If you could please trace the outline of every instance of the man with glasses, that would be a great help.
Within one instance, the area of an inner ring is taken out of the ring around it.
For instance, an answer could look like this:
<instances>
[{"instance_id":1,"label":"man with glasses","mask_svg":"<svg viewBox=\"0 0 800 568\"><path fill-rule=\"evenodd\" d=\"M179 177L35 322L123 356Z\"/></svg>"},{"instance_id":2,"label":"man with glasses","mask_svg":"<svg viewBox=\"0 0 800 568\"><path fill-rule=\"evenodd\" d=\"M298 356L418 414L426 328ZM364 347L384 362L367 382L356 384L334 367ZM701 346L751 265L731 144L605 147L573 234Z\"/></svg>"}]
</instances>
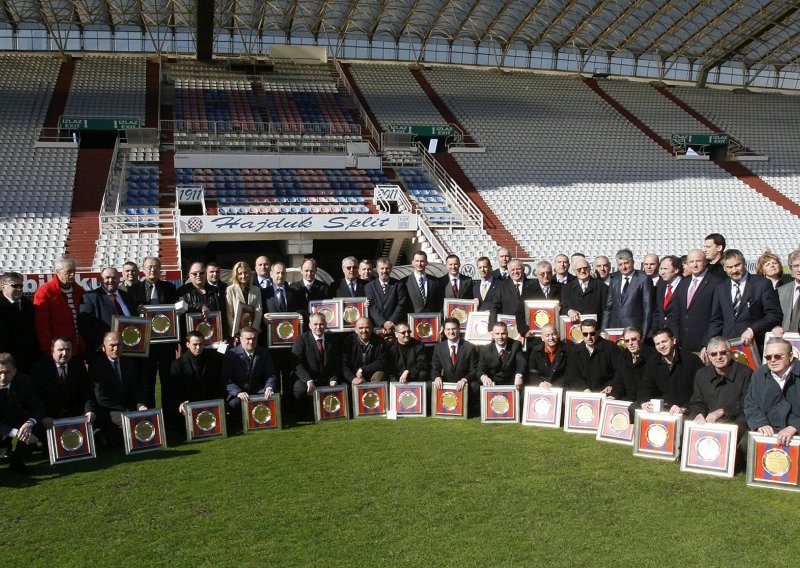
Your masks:
<instances>
[{"instance_id":1,"label":"man with glasses","mask_svg":"<svg viewBox=\"0 0 800 568\"><path fill-rule=\"evenodd\" d=\"M580 328L583 338L582 342L574 347L570 354L567 369L567 374L572 384L587 391L596 392L610 393L619 355L619 350L616 344L599 336L598 322L592 318L581 321Z\"/></svg>"},{"instance_id":2,"label":"man with glasses","mask_svg":"<svg viewBox=\"0 0 800 568\"><path fill-rule=\"evenodd\" d=\"M693 393L689 405L689 416L699 423L727 422L739 425L740 438L747 430L743 404L753 372L748 366L733 360L730 345L725 338L718 336L709 340L706 351L710 364L700 369L695 376Z\"/></svg>"},{"instance_id":3,"label":"man with glasses","mask_svg":"<svg viewBox=\"0 0 800 568\"><path fill-rule=\"evenodd\" d=\"M644 338L641 330L635 327L626 327L623 333L623 340L626 346L619 354L610 396L616 399L635 402L639 400L639 390L647 361L656 354L655 348L644 344Z\"/></svg>"},{"instance_id":4,"label":"man with glasses","mask_svg":"<svg viewBox=\"0 0 800 568\"><path fill-rule=\"evenodd\" d=\"M228 337L227 322L227 304L224 289L210 285L207 280L207 272L202 262L193 262L189 268L189 282L177 289L177 295L188 304L187 313L200 313L205 316L211 311L220 311L223 329L223 337Z\"/></svg>"},{"instance_id":5,"label":"man with glasses","mask_svg":"<svg viewBox=\"0 0 800 568\"><path fill-rule=\"evenodd\" d=\"M389 380L399 382L403 384L410 382L424 382L429 383L430 361L427 349L411 336L411 331L407 322L399 322L394 326L395 343L389 347L387 357L388 364L390 368Z\"/></svg>"},{"instance_id":6,"label":"man with glasses","mask_svg":"<svg viewBox=\"0 0 800 568\"><path fill-rule=\"evenodd\" d=\"M778 444L787 445L800 429L800 363L794 358L791 343L781 338L773 337L768 340L764 349L766 363L753 372L749 387L744 402L744 411L749 429L766 436L776 436Z\"/></svg>"},{"instance_id":7,"label":"man with glasses","mask_svg":"<svg viewBox=\"0 0 800 568\"><path fill-rule=\"evenodd\" d=\"M0 275L0 287L3 291L0 295L0 347L0 353L10 353L16 361L16 368L26 374L40 356L36 333L34 307L31 301L23 295L23 276L15 272L7 272Z\"/></svg>"},{"instance_id":8,"label":"man with glasses","mask_svg":"<svg viewBox=\"0 0 800 568\"><path fill-rule=\"evenodd\" d=\"M667 328L662 328L653 333L653 340L658 356L651 357L645 365L643 378L639 390L638 400L645 411L651 412L655 409L649 400L661 398L664 402L664 409L668 409L671 414L684 414L687 410L693 392L695 375L703 366L700 358L688 350L678 347L673 332Z\"/></svg>"},{"instance_id":9,"label":"man with glasses","mask_svg":"<svg viewBox=\"0 0 800 568\"><path fill-rule=\"evenodd\" d=\"M791 252L788 257L788 261L793 280L791 285L780 286L777 291L783 316L781 325L772 330L773 334L781 338L784 332L789 332L796 333L800 331L800 248Z\"/></svg>"},{"instance_id":10,"label":"man with glasses","mask_svg":"<svg viewBox=\"0 0 800 568\"><path fill-rule=\"evenodd\" d=\"M341 264L343 275L341 279L335 280L330 284L328 297L332 298L347 297L365 297L365 282L358 278L358 259L353 256L348 256L343 259Z\"/></svg>"},{"instance_id":11,"label":"man with glasses","mask_svg":"<svg viewBox=\"0 0 800 568\"><path fill-rule=\"evenodd\" d=\"M602 326L602 315L607 300L608 288L599 279L591 278L589 261L582 257L576 257L573 263L573 268L578 277L562 287L561 300L561 313L568 315L573 323L581 322L582 314L595 314L600 325Z\"/></svg>"},{"instance_id":12,"label":"man with glasses","mask_svg":"<svg viewBox=\"0 0 800 568\"><path fill-rule=\"evenodd\" d=\"M40 353L49 353L51 338L62 336L69 338L73 344L74 355L83 355L85 351L85 344L80 340L78 332L78 316L82 297L84 292L81 286L75 282L76 267L74 259L63 257L56 262L54 278L37 289L33 301L37 336Z\"/></svg>"}]
</instances>

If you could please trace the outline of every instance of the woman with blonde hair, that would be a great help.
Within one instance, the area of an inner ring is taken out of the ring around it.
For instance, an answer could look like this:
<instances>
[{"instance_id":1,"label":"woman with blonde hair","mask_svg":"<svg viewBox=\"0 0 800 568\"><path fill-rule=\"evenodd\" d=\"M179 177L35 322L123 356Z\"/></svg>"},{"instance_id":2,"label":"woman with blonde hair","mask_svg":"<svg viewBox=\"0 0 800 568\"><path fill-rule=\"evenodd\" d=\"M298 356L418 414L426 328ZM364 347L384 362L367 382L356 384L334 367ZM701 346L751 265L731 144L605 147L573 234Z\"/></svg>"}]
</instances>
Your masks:
<instances>
[{"instance_id":1,"label":"woman with blonde hair","mask_svg":"<svg viewBox=\"0 0 800 568\"><path fill-rule=\"evenodd\" d=\"M766 250L757 260L756 273L767 278L772 283L774 290L792 280L791 276L783 273L783 266L778 256Z\"/></svg>"},{"instance_id":2,"label":"woman with blonde hair","mask_svg":"<svg viewBox=\"0 0 800 568\"><path fill-rule=\"evenodd\" d=\"M241 302L255 309L255 316L251 324L256 330L260 329L263 313L261 297L261 289L252 285L252 271L248 263L244 261L238 261L231 270L230 283L226 290L227 312L228 323L232 331L234 328L234 322L237 305Z\"/></svg>"}]
</instances>

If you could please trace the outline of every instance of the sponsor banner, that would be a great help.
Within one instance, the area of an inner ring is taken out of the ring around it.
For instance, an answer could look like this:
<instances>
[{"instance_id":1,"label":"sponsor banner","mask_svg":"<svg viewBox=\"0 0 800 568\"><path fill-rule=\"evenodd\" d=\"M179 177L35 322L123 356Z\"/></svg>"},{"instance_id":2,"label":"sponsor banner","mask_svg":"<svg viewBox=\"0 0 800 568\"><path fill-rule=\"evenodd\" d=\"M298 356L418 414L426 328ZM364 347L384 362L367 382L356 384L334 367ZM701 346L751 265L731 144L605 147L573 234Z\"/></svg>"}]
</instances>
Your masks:
<instances>
[{"instance_id":1,"label":"sponsor banner","mask_svg":"<svg viewBox=\"0 0 800 568\"><path fill-rule=\"evenodd\" d=\"M381 214L344 214L338 215L316 214L289 214L287 215L229 215L207 216L181 216L179 221L181 234L236 234L306 232L350 232L417 231L417 215Z\"/></svg>"},{"instance_id":2,"label":"sponsor banner","mask_svg":"<svg viewBox=\"0 0 800 568\"><path fill-rule=\"evenodd\" d=\"M33 295L38 288L54 278L55 274L23 274L23 290L25 295ZM80 272L75 275L75 282L79 284L84 290L89 291L97 288L100 284L100 271L96 272ZM180 271L174 270L162 271L162 280L170 281L177 286L181 286L184 282Z\"/></svg>"}]
</instances>

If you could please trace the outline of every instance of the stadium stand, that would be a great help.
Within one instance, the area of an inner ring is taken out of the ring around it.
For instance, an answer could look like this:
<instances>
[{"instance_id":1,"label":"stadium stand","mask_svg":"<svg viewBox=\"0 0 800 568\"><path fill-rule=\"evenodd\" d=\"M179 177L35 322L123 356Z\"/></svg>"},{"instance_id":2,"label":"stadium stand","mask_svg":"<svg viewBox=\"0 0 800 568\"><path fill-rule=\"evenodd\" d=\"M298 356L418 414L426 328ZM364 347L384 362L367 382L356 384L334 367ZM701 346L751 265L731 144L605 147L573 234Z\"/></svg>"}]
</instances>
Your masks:
<instances>
[{"instance_id":1,"label":"stadium stand","mask_svg":"<svg viewBox=\"0 0 800 568\"><path fill-rule=\"evenodd\" d=\"M68 116L111 116L145 118L146 74L146 59L142 57L135 57L87 55L76 63L73 79L64 112Z\"/></svg>"}]
</instances>

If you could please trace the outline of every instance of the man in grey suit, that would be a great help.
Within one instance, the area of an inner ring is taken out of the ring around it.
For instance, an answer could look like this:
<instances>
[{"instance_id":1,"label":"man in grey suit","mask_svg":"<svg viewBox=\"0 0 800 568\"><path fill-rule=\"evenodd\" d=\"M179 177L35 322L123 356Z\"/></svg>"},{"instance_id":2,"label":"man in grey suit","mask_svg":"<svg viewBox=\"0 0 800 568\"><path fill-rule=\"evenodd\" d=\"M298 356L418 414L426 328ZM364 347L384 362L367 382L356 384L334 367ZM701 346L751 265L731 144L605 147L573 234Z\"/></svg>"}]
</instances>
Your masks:
<instances>
[{"instance_id":1,"label":"man in grey suit","mask_svg":"<svg viewBox=\"0 0 800 568\"><path fill-rule=\"evenodd\" d=\"M618 273L610 285L605 308L603 314L603 331L609 328L622 328L632 326L641 329L645 338L648 334L652 315L654 299L654 290L650 278L634 269L633 254L629 249L621 249L616 255Z\"/></svg>"},{"instance_id":2,"label":"man in grey suit","mask_svg":"<svg viewBox=\"0 0 800 568\"><path fill-rule=\"evenodd\" d=\"M793 282L784 286L780 286L777 291L783 316L781 325L772 330L774 335L782 337L785 332L796 332L800 331L800 296L800 249L796 249L788 255L788 261L793 279Z\"/></svg>"},{"instance_id":3,"label":"man in grey suit","mask_svg":"<svg viewBox=\"0 0 800 568\"><path fill-rule=\"evenodd\" d=\"M245 327L240 332L239 337L240 345L227 351L223 360L221 377L227 391L226 403L233 418L233 425L241 424L240 420L242 403L248 403L250 394L262 394L266 397L271 396L278 386L277 374L269 352L266 348L257 346L257 330L251 327Z\"/></svg>"}]
</instances>

